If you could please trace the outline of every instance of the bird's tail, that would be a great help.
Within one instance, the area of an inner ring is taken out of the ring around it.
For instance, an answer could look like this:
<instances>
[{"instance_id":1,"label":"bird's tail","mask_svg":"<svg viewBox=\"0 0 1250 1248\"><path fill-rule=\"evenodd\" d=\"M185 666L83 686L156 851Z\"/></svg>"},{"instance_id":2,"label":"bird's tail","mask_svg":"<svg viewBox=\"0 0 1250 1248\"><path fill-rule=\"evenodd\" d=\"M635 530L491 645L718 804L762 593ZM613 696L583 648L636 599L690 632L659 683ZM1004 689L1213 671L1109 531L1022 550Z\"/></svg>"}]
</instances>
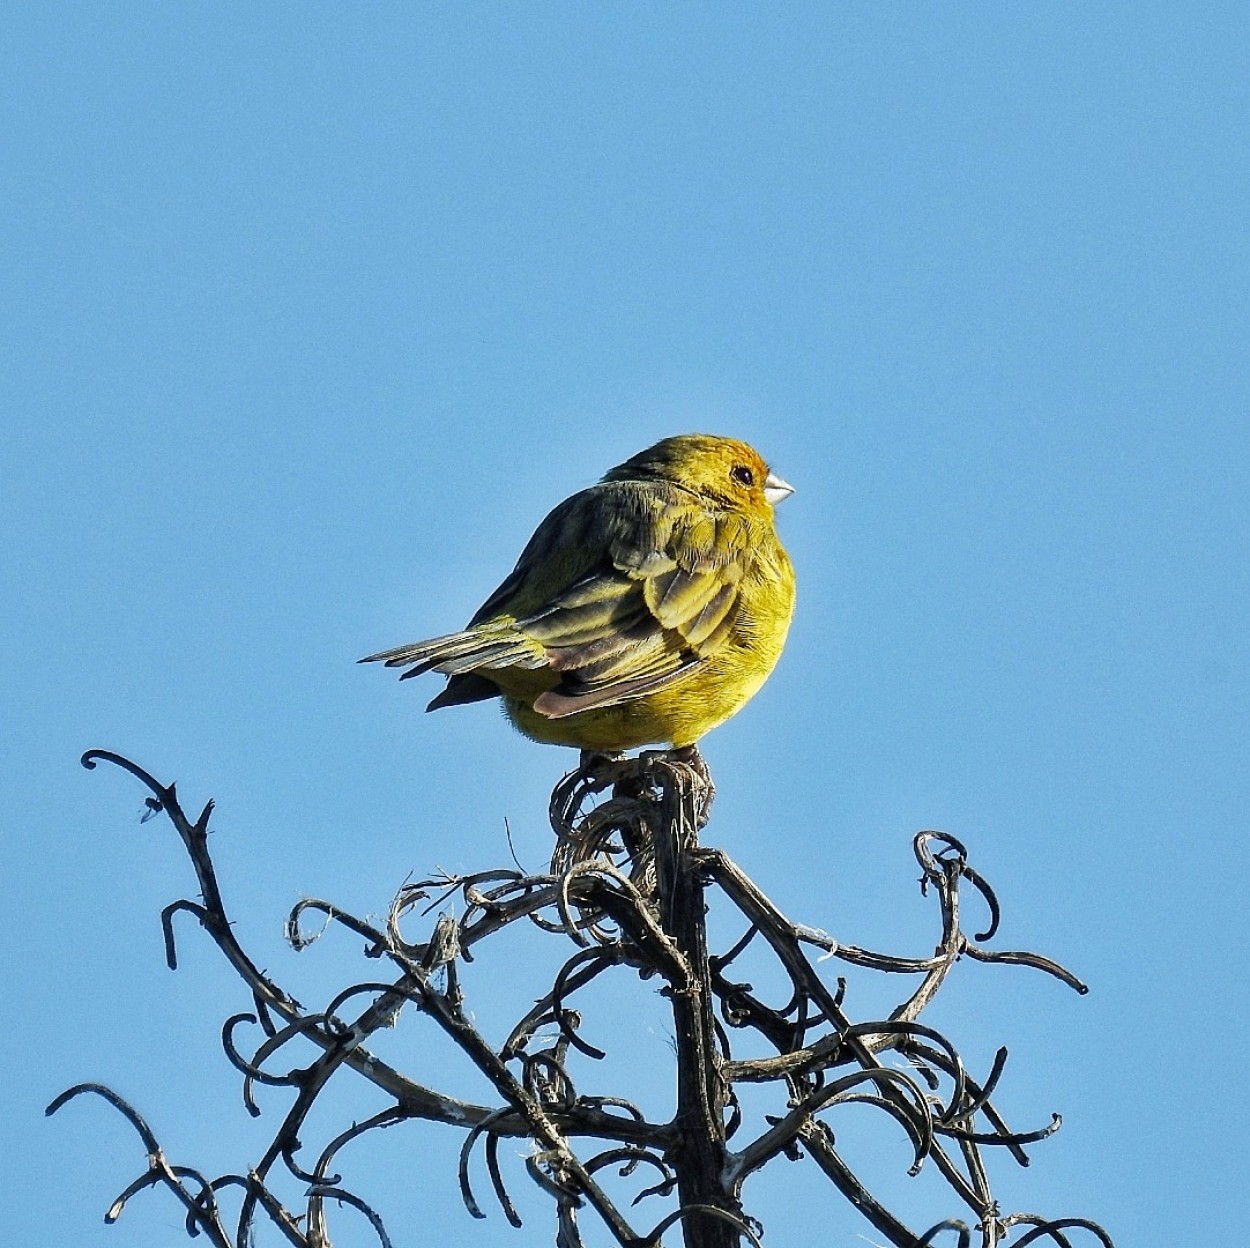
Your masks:
<instances>
[{"instance_id":1,"label":"bird's tail","mask_svg":"<svg viewBox=\"0 0 1250 1248\"><path fill-rule=\"evenodd\" d=\"M484 669L510 667L534 669L546 666L546 656L541 644L512 629L487 631L478 629L467 630L412 643L367 656L358 662L381 662L388 667L408 667L400 679L405 679L433 670L452 676Z\"/></svg>"}]
</instances>

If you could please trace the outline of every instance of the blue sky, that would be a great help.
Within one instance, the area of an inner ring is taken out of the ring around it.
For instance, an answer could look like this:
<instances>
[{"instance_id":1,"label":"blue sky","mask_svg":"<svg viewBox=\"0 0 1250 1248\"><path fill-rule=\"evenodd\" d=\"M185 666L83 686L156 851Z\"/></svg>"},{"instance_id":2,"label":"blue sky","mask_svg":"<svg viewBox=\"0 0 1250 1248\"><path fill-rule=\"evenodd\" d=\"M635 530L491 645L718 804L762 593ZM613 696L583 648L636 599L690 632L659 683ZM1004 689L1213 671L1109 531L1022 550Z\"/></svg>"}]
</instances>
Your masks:
<instances>
[{"instance_id":1,"label":"blue sky","mask_svg":"<svg viewBox=\"0 0 1250 1248\"><path fill-rule=\"evenodd\" d=\"M0 1110L7 1154L0 1217L7 1241L129 1248L177 1242L173 1200L148 1193L110 1230L100 1215L144 1163L138 1143L100 1105L79 1103L47 1122L41 1107L65 1085L98 1078L136 1101L175 1160L217 1172L248 1165L260 1148L216 1039L221 1019L248 1004L204 938L185 928L179 973L164 970L158 912L194 886L168 827L138 823L142 794L128 777L76 767L88 746L125 752L198 803L218 798L216 853L240 931L260 962L314 1001L362 969L341 937L296 957L280 940L285 910L306 894L376 915L408 873L506 863L505 820L527 865L547 855L546 796L573 756L514 736L490 705L421 714L437 683L399 686L357 655L459 626L503 574L549 507L659 436L700 429L749 439L798 490L779 518L799 575L799 610L781 666L751 707L704 742L721 794L706 839L726 848L790 914L850 942L922 956L936 937L933 910L916 895L910 835L937 826L964 838L1006 911L1000 947L1034 947L1067 963L1093 986L1084 999L1027 970L963 966L933 1016L971 1056L1012 1049L1003 1092L1014 1122L1066 1121L1023 1172L1002 1161L994 1172L1005 1205L1099 1218L1123 1245L1236 1242L1249 1214L1237 1145L1248 1106L1235 1058L1245 1044L1248 664L1247 105L1250 22L1242 4L1002 4L24 5L4 18L0 483L1 912L10 1020ZM537 1202L524 1232L466 1217L455 1190L455 1133L417 1128L381 1137L357 1186L385 1213L398 1245L550 1243ZM746 1190L771 1245L862 1244L865 1227L801 1166ZM881 1134L882 1191L920 1224L956 1212L926 1180L907 1181L902 1140ZM437 1082L448 1060L428 1034L405 1050L414 1076ZM638 1049L661 1072L667 1050L659 1014Z\"/></svg>"}]
</instances>

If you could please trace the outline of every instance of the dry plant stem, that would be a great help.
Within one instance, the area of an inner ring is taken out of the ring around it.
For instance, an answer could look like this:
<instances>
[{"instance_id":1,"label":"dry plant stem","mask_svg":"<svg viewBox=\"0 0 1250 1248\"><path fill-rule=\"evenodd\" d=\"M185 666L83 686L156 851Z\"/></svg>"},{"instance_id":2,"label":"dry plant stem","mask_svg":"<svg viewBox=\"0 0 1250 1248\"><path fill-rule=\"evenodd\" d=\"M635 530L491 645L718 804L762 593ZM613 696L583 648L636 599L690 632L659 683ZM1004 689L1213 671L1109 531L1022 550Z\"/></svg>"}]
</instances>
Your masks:
<instances>
[{"instance_id":1,"label":"dry plant stem","mask_svg":"<svg viewBox=\"0 0 1250 1248\"><path fill-rule=\"evenodd\" d=\"M677 1066L677 1138L668 1155L678 1175L678 1192L682 1205L693 1209L681 1228L688 1248L737 1248L741 1241L737 1222L706 1211L720 1209L738 1218L742 1215L736 1191L726 1192L724 1181L727 1159L725 1128L726 1096L712 1008L713 997L707 947L704 889L697 849L698 820L711 801L703 796L699 771L691 767L686 777L676 770L688 764L669 764L673 771L661 788L655 827L656 892L661 926L689 968L688 984L670 988ZM663 775L662 764L656 763L655 773Z\"/></svg>"},{"instance_id":2,"label":"dry plant stem","mask_svg":"<svg viewBox=\"0 0 1250 1248\"><path fill-rule=\"evenodd\" d=\"M500 1211L518 1227L499 1142L512 1136L531 1142L522 1170L554 1204L556 1248L585 1248L579 1216L589 1210L615 1244L651 1248L680 1235L688 1248L759 1246L759 1228L742 1209L743 1182L776 1159L808 1157L875 1232L897 1248L950 1244L971 1248L974 1230L951 1216L913 1232L866 1187L833 1137L839 1105L871 1105L900 1128L911 1146L911 1173L930 1160L956 1198L973 1212L980 1248L1020 1248L1040 1241L1075 1248L1077 1236L1111 1248L1106 1231L1084 1219L1001 1213L990 1186L987 1148L1027 1165L1025 1147L1051 1134L1060 1123L1013 1132L992 1102L1008 1057L1001 1048L984 1078L969 1074L951 1041L918 1019L962 957L1033 967L1083 992L1084 985L1056 963L1032 953L986 950L999 924L998 902L955 838L933 831L916 835L922 890L936 897L942 926L931 957L903 957L866 950L790 920L723 852L697 844L715 789L697 749L624 758L590 755L555 787L549 809L557 843L548 870L535 874L511 868L421 880L402 887L382 928L313 898L296 905L287 922L289 943L302 950L333 925L364 939L366 956L390 970L349 984L318 1011L303 1007L244 951L225 908L209 849L210 802L194 822L183 813L175 791L119 755L92 750L83 764L109 761L136 776L150 790L149 814L166 813L193 864L201 899L174 901L162 914L167 960L176 967L173 921L180 912L196 917L246 985L255 1011L229 1017L221 1034L226 1057L242 1073L244 1106L257 1116L256 1085L289 1090L290 1102L255 1165L211 1180L189 1167L171 1165L139 1112L107 1088L83 1083L57 1097L48 1113L90 1091L130 1121L147 1151L147 1165L108 1211L114 1221L132 1196L160 1186L173 1193L184 1209L187 1231L220 1248L244 1248L264 1220L295 1248L333 1248L326 1211L331 1205L363 1220L382 1248L393 1248L380 1215L331 1171L353 1140L418 1118L461 1127L460 1188L470 1215L488 1217L473 1192L473 1172L484 1164ZM604 1030L584 1023L578 994L607 978L624 986L640 978L658 985L673 1015L677 1102L671 1121L652 1122L625 1096L579 1094L576 1081L604 1055ZM498 1046L478 1027L461 987L460 971L513 924L534 925L563 956L535 1001ZM410 1024L414 1012L429 1018L446 1040L442 1050L423 1041L419 1053L465 1061L480 1074L496 1103L476 1104L440 1093L377 1058L365 1044L381 1030ZM312 1110L346 1069L388 1095L389 1107L338 1130L307 1170L298 1159ZM920 977L886 1017L854 1021L844 981L826 982L826 964L836 960L874 973ZM722 954L709 951L706 912L712 905L736 917L746 932ZM759 1122L745 1118L734 1087L748 1082L778 1093L776 1110ZM734 964L753 943L770 956L772 981L758 988L740 980ZM987 929L970 938L961 929L961 888L967 885L989 909ZM622 1202L634 1172L649 1176L632 1201L668 1204L636 1224ZM410 941L403 928L437 909L429 935ZM321 1050L311 1064L294 1063L298 1039ZM221 1201L228 1193L238 1212L229 1222ZM892 1052L907 1058L907 1070L882 1060ZM321 917L321 931L305 931L307 917ZM299 1195L285 1203L280 1190L295 1184Z\"/></svg>"},{"instance_id":3,"label":"dry plant stem","mask_svg":"<svg viewBox=\"0 0 1250 1248\"><path fill-rule=\"evenodd\" d=\"M175 785L163 786L148 773L124 757L108 751L94 749L82 755L82 765L93 770L99 760L109 762L137 777L154 794L152 810L165 813L179 834L193 866L201 892L202 904L183 901L166 908L166 917L180 910L194 914L252 993L258 1009L270 1009L291 1023L305 1018L300 1003L257 967L235 939L222 899L208 846L209 822L215 803L208 801L194 824L185 816L178 802ZM347 1055L347 1063L401 1101L414 1115L459 1125L490 1112L486 1107L473 1106L432 1091L412 1081L363 1050ZM304 1035L327 1049L337 1040L312 1029ZM171 969L175 968L171 927L166 927L166 949Z\"/></svg>"}]
</instances>

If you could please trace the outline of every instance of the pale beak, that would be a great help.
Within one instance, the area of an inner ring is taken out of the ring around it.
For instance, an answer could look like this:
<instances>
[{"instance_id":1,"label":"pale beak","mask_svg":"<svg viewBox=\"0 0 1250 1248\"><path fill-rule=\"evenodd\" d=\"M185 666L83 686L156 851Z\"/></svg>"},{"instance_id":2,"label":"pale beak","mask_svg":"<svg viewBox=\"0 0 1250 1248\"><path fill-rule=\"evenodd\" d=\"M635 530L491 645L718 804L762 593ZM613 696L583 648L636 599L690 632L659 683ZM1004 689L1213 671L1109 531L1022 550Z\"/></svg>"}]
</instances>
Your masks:
<instances>
[{"instance_id":1,"label":"pale beak","mask_svg":"<svg viewBox=\"0 0 1250 1248\"><path fill-rule=\"evenodd\" d=\"M778 504L794 492L794 487L789 484L770 470L764 483L764 496L767 502L772 505Z\"/></svg>"}]
</instances>

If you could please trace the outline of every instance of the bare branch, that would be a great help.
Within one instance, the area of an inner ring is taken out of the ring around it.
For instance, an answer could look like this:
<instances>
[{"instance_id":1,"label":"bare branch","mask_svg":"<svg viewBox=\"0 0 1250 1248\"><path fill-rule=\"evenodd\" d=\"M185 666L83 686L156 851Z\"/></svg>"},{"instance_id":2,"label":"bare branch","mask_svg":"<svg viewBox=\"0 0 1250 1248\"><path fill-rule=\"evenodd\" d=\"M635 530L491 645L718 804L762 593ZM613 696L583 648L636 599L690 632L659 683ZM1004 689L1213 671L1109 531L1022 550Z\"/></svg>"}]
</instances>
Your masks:
<instances>
[{"instance_id":1,"label":"bare branch","mask_svg":"<svg viewBox=\"0 0 1250 1248\"><path fill-rule=\"evenodd\" d=\"M261 1156L244 1172L213 1177L168 1162L146 1121L123 1099L99 1084L78 1084L51 1102L49 1115L86 1091L102 1097L129 1121L147 1150L148 1163L108 1210L113 1221L137 1192L164 1186L183 1204L188 1234L204 1234L215 1248L244 1248L263 1215L297 1248L330 1248L326 1203L349 1207L367 1220L382 1248L392 1245L377 1210L344 1184L339 1153L360 1136L418 1118L461 1128L460 1188L467 1211L485 1218L472 1189L469 1170L478 1141L502 1216L521 1225L500 1164L500 1139L528 1139L525 1172L554 1203L557 1248L584 1248L579 1216L588 1210L620 1246L650 1248L677 1226L689 1248L759 1247L761 1230L741 1205L744 1181L778 1157L809 1157L851 1207L896 1248L973 1242L968 1223L949 1216L917 1234L889 1211L840 1156L824 1117L848 1102L866 1106L901 1124L911 1144L910 1174L930 1159L954 1198L973 1212L983 1248L1049 1241L1068 1248L1076 1230L1111 1248L1106 1231L1086 1219L999 1212L985 1159L997 1150L1026 1166L1025 1146L1046 1139L1060 1124L1013 1132L993 1104L1008 1054L1000 1047L983 1082L971 1077L951 1040L919 1019L962 957L1041 970L1084 992L1079 978L1040 954L985 949L1003 922L999 901L956 837L929 829L913 840L922 893L936 897L940 930L933 954L914 958L869 950L788 918L722 851L698 845L715 790L702 758L692 749L622 758L590 756L554 787L549 812L556 840L547 870L499 869L406 882L396 893L383 928L312 897L293 907L285 928L292 949L306 950L330 927L358 936L375 971L335 991L322 1010L308 1010L242 949L228 914L208 847L211 801L194 821L183 813L176 790L115 753L89 751L84 766L107 760L137 778L150 791L145 818L166 814L192 863L200 900L176 899L160 913L166 961L177 967L173 919L185 912L209 935L243 982L252 1010L229 1014L221 1031L225 1057L240 1074L246 1111L261 1115L253 1088L261 1084L286 1101ZM607 1055L617 1027L584 1020L585 989L623 976L653 980L672 1014L678 1104L670 1122L651 1122L627 1096L581 1094L577 1080ZM461 986L461 967L494 947L491 938L518 923L539 928L555 954L547 984L497 1048L477 1026ZM478 1105L438 1092L377 1058L365 1045L381 1030L411 1025L414 1014L431 1020L446 1043L438 1063L458 1059L483 1076L495 1103ZM298 1160L312 1111L347 1070L388 1096L385 1109L337 1128L308 1170ZM846 980L826 981L825 969L833 962L919 980L886 1018L853 1021ZM646 1232L630 1224L620 1204L640 1165L659 1179L632 1195L632 1205L669 1204ZM708 908L720 909L745 927L722 954L708 948ZM745 1081L777 1095L776 1112L749 1120L734 1090ZM755 990L734 968L750 946L782 989ZM970 938L962 928L962 885L989 911L983 929ZM227 1189L240 1193L237 1224L228 1232L218 1200ZM890 1051L906 1057L909 1070L883 1064ZM310 1042L312 1058L293 1061L300 1040ZM738 1131L748 1142L735 1152L727 1144Z\"/></svg>"}]
</instances>

